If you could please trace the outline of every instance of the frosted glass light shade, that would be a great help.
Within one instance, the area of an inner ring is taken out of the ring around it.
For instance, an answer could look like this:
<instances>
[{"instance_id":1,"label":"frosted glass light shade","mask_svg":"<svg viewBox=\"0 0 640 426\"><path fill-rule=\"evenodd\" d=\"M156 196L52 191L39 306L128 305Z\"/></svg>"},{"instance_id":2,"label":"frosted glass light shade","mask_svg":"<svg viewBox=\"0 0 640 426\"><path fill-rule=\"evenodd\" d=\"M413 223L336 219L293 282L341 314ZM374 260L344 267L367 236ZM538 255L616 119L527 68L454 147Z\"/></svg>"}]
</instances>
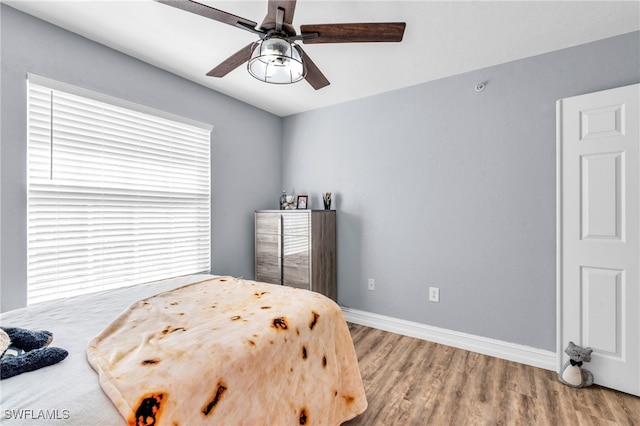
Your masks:
<instances>
[{"instance_id":1,"label":"frosted glass light shade","mask_svg":"<svg viewBox=\"0 0 640 426\"><path fill-rule=\"evenodd\" d=\"M280 37L272 37L256 42L253 48L251 57L248 63L248 70L251 75L257 79L268 83L281 84L290 84L302 80L305 76L305 68L300 55L294 44Z\"/></svg>"}]
</instances>

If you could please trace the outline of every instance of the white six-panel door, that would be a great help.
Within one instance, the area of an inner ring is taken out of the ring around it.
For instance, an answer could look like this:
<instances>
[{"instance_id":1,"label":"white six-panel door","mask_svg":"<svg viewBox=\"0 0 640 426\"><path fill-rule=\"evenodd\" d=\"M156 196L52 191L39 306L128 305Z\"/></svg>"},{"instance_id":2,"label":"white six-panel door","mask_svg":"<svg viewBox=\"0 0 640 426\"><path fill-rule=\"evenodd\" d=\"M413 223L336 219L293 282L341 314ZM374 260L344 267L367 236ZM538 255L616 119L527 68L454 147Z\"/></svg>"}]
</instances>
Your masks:
<instances>
[{"instance_id":1,"label":"white six-panel door","mask_svg":"<svg viewBox=\"0 0 640 426\"><path fill-rule=\"evenodd\" d=\"M640 396L640 156L639 105L640 85L628 86L560 100L557 105L558 123L558 310L558 368L567 360L564 350L569 341L593 348L592 361L582 366L592 371L597 384Z\"/></svg>"}]
</instances>

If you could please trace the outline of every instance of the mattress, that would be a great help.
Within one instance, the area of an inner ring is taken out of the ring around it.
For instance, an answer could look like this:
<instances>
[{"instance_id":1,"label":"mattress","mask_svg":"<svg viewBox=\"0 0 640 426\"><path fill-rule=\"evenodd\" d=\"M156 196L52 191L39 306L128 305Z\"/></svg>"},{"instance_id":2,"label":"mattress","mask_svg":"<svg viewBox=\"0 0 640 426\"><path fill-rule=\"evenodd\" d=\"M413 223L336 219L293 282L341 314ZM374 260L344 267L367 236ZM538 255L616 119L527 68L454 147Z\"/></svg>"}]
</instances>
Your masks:
<instances>
[{"instance_id":1,"label":"mattress","mask_svg":"<svg viewBox=\"0 0 640 426\"><path fill-rule=\"evenodd\" d=\"M4 326L15 326L33 329L46 329L53 333L54 339L51 345L69 350L69 356L59 364L0 381L0 399L1 403L0 424L74 425L126 425L124 417L100 386L100 379L87 360L87 349L96 337L104 336L104 332L141 300L187 285L212 279L212 275L194 275L174 279L49 302L42 303L0 314L0 323ZM355 408L340 421L347 420L367 408L363 393L356 395ZM295 420L309 424L320 424L313 421L313 417L301 417L301 413L297 407ZM263 389L256 387L252 390L256 395L269 389L266 385ZM214 424L237 424L225 422L221 416ZM251 417L255 422L261 417L259 413ZM250 402L253 395L245 395ZM352 347L347 352L347 359L350 355ZM261 369L259 364L253 368ZM335 388L336 384L328 384Z\"/></svg>"}]
</instances>

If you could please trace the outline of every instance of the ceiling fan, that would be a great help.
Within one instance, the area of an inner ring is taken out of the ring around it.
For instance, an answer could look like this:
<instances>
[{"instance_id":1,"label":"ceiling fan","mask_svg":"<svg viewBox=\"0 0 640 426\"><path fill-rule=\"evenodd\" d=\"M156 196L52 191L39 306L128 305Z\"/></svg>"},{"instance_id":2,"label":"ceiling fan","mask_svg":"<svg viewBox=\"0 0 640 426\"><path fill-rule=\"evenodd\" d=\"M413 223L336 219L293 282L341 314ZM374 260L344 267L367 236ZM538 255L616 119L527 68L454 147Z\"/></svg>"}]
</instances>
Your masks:
<instances>
[{"instance_id":1,"label":"ceiling fan","mask_svg":"<svg viewBox=\"0 0 640 426\"><path fill-rule=\"evenodd\" d=\"M155 0L161 3L249 31L259 36L260 40L246 46L231 56L207 73L208 76L222 77L248 61L248 73L261 80L272 83L291 83L304 79L316 90L331 84L302 48L294 42L301 41L306 44L319 43L397 42L402 41L406 24L402 22L370 23L348 23L301 25L298 35L292 24L296 4L296 0L268 0L267 14L261 24L191 0Z\"/></svg>"}]
</instances>

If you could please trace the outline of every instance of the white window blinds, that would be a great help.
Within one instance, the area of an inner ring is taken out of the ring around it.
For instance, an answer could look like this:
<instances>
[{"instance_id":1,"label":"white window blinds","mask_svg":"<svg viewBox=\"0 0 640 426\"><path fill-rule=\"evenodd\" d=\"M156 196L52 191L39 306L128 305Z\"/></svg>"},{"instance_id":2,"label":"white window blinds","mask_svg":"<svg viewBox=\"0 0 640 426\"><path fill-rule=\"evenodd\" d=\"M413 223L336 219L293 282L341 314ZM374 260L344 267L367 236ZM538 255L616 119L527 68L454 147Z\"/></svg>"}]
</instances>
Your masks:
<instances>
[{"instance_id":1,"label":"white window blinds","mask_svg":"<svg viewBox=\"0 0 640 426\"><path fill-rule=\"evenodd\" d=\"M65 91L42 84L43 79L29 76L28 93L28 304L210 270L210 128L154 115L118 102L118 106L93 97Z\"/></svg>"}]
</instances>

